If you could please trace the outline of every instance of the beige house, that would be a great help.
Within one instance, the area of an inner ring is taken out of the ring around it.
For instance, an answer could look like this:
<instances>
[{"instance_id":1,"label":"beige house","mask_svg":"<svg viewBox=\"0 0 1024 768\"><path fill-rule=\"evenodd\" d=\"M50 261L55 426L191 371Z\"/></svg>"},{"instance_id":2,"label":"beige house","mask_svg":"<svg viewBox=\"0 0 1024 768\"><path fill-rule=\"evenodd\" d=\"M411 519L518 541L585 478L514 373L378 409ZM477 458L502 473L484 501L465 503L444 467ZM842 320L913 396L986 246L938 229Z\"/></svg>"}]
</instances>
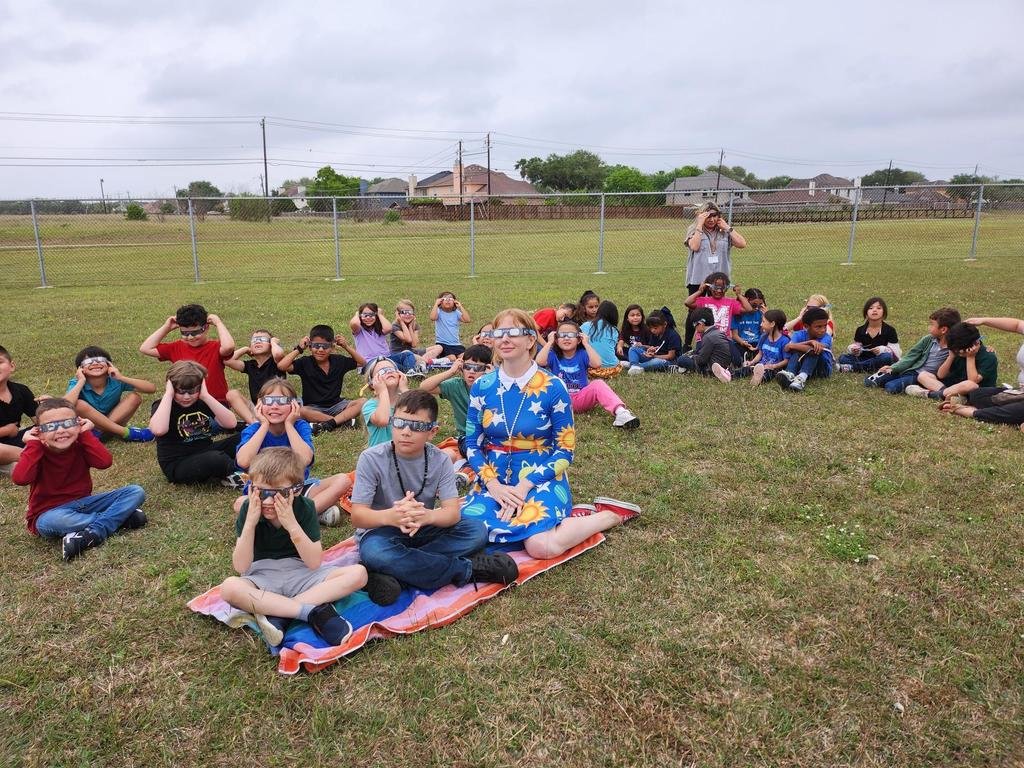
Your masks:
<instances>
[{"instance_id":1,"label":"beige house","mask_svg":"<svg viewBox=\"0 0 1024 768\"><path fill-rule=\"evenodd\" d=\"M501 172L491 170L489 174L485 167L478 165L469 165L461 168L457 163L451 172L445 171L430 176L417 183L416 176L411 176L409 180L409 197L437 197L446 205L456 205L468 203L472 200L476 202L484 202L488 197L500 199L506 203L529 204L542 204L543 200L534 186L525 181L514 179Z\"/></svg>"}]
</instances>

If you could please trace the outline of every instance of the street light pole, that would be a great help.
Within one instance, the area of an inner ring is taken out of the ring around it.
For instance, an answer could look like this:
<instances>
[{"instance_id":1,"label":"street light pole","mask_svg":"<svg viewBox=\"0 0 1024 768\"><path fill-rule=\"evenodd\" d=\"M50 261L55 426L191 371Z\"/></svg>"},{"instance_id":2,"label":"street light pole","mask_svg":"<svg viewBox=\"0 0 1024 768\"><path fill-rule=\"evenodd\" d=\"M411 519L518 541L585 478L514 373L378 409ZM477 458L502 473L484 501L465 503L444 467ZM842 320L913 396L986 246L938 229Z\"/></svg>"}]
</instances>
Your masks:
<instances>
[{"instance_id":1,"label":"street light pole","mask_svg":"<svg viewBox=\"0 0 1024 768\"><path fill-rule=\"evenodd\" d=\"M106 205L105 200L105 196L103 184L104 184L104 179L100 178L101 197L103 212L107 213Z\"/></svg>"}]
</instances>

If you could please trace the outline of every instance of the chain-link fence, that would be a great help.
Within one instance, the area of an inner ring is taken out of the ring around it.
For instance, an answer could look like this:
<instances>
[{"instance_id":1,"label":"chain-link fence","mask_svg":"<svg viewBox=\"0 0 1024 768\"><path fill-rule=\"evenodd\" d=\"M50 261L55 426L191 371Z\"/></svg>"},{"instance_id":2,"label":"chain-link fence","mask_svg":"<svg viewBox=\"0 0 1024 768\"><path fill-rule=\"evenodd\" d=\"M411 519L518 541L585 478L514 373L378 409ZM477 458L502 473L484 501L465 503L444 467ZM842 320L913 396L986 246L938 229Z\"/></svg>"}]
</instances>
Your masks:
<instances>
[{"instance_id":1,"label":"chain-link fence","mask_svg":"<svg viewBox=\"0 0 1024 768\"><path fill-rule=\"evenodd\" d=\"M0 254L10 286L132 284L157 282L339 279L358 276L531 274L678 270L685 261L684 235L698 205L713 200L749 243L742 260L751 264L850 263L984 258L1019 253L1024 245L1024 184L890 187L806 187L771 190L675 189L660 193L576 193L528 196L424 198L389 197L287 198L236 197L133 200L41 200L0 202Z\"/></svg>"}]
</instances>

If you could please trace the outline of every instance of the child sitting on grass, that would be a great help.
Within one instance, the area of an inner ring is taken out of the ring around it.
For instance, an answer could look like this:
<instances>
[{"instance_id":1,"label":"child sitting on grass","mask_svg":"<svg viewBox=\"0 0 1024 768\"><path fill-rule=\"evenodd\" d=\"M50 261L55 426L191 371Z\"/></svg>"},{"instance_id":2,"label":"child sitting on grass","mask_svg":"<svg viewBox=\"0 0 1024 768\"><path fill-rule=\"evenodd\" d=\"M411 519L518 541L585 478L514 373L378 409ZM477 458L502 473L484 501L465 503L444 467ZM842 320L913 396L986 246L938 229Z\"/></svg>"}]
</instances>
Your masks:
<instances>
[{"instance_id":1,"label":"child sitting on grass","mask_svg":"<svg viewBox=\"0 0 1024 768\"><path fill-rule=\"evenodd\" d=\"M453 293L449 291L444 291L439 295L431 309L430 318L434 323L436 344L441 347L440 355L448 358L453 361L463 353L465 349L461 342L459 325L471 322L470 315Z\"/></svg>"},{"instance_id":2,"label":"child sitting on grass","mask_svg":"<svg viewBox=\"0 0 1024 768\"><path fill-rule=\"evenodd\" d=\"M800 311L795 318L787 322L785 330L789 333L805 330L806 325L804 319L804 314L809 308L817 307L825 310L828 316L827 333L834 338L835 332L835 326L831 310L832 305L828 298L822 294L813 294L808 297L804 307Z\"/></svg>"},{"instance_id":3,"label":"child sitting on grass","mask_svg":"<svg viewBox=\"0 0 1024 768\"><path fill-rule=\"evenodd\" d=\"M380 357L390 358L402 372L417 372L417 362L415 354L408 350L392 352L387 337L393 330L393 325L383 314L376 303L367 302L360 305L355 315L350 319L349 323L356 349L365 360L371 360Z\"/></svg>"},{"instance_id":4,"label":"child sitting on grass","mask_svg":"<svg viewBox=\"0 0 1024 768\"><path fill-rule=\"evenodd\" d=\"M23 436L31 427L21 428L21 419L24 415L30 419L34 417L37 409L37 399L28 386L9 380L16 367L9 351L0 345L0 474L10 474L24 447Z\"/></svg>"},{"instance_id":5,"label":"child sitting on grass","mask_svg":"<svg viewBox=\"0 0 1024 768\"><path fill-rule=\"evenodd\" d=\"M941 400L951 400L956 398L958 402L966 402L966 395L980 387L991 388L997 384L998 360L996 354L981 343L980 334L976 326L961 321L950 328L946 336L946 344L949 354L947 358L934 374L923 371L918 374L918 383L907 386L905 393L911 396Z\"/></svg>"},{"instance_id":6,"label":"child sitting on grass","mask_svg":"<svg viewBox=\"0 0 1024 768\"><path fill-rule=\"evenodd\" d=\"M459 587L471 582L511 583L519 576L516 562L506 553L486 554L487 528L481 520L462 518L452 465L443 452L429 443L437 431L437 399L420 389L401 394L396 402L391 441L366 449L359 457L352 499L352 520L359 543L360 557L370 574L366 589L372 600L382 606L396 602L403 584L429 591L452 583Z\"/></svg>"},{"instance_id":7,"label":"child sitting on grass","mask_svg":"<svg viewBox=\"0 0 1024 768\"><path fill-rule=\"evenodd\" d=\"M70 379L64 399L71 403L78 415L92 422L95 428L106 436L115 436L131 442L149 442L155 438L148 428L128 427L128 422L143 402L135 390L152 395L157 387L150 381L125 376L114 366L111 355L105 349L95 346L88 346L81 350L75 358L76 376Z\"/></svg>"},{"instance_id":8,"label":"child sitting on grass","mask_svg":"<svg viewBox=\"0 0 1024 768\"><path fill-rule=\"evenodd\" d=\"M681 353L682 343L679 335L674 328L670 328L664 315L657 311L652 311L645 320L649 336L648 346L635 346L630 348L628 353L630 366L627 375L637 375L645 372L668 371Z\"/></svg>"},{"instance_id":9,"label":"child sitting on grass","mask_svg":"<svg viewBox=\"0 0 1024 768\"><path fill-rule=\"evenodd\" d=\"M691 310L707 307L713 312L714 324L726 339L730 339L732 318L754 310L739 285L731 285L735 297L725 297L730 287L730 277L725 272L712 272L685 301L685 306ZM693 324L692 311L688 323Z\"/></svg>"},{"instance_id":10,"label":"child sitting on grass","mask_svg":"<svg viewBox=\"0 0 1024 768\"><path fill-rule=\"evenodd\" d=\"M751 376L751 387L756 387L766 380L771 380L777 372L788 364L788 358L784 350L789 338L782 332L787 320L785 313L778 309L771 309L764 312L761 323L762 334L757 344L757 352L747 365L735 374L741 376Z\"/></svg>"},{"instance_id":11,"label":"child sitting on grass","mask_svg":"<svg viewBox=\"0 0 1024 768\"><path fill-rule=\"evenodd\" d=\"M732 377L729 367L733 358L729 339L724 335L716 324L712 309L706 306L695 309L689 316L688 321L694 325L694 338L698 339L693 353L680 355L677 360L677 369L680 374L695 371L705 376L713 376L724 383L730 382Z\"/></svg>"},{"instance_id":12,"label":"child sitting on grass","mask_svg":"<svg viewBox=\"0 0 1024 768\"><path fill-rule=\"evenodd\" d=\"M368 361L364 367L364 374L367 382L366 387L372 388L374 396L365 401L362 412L368 435L368 448L391 441L391 428L390 424L394 409L393 405L401 393L408 390L408 379L396 366L392 360L386 357L378 357Z\"/></svg>"},{"instance_id":13,"label":"child sitting on grass","mask_svg":"<svg viewBox=\"0 0 1024 768\"><path fill-rule=\"evenodd\" d=\"M629 368L629 350L635 346L648 346L649 336L644 320L645 316L643 308L638 304L631 304L626 308L616 347L616 356L623 368Z\"/></svg>"},{"instance_id":14,"label":"child sitting on grass","mask_svg":"<svg viewBox=\"0 0 1024 768\"><path fill-rule=\"evenodd\" d=\"M246 399L238 390L229 390L225 374L225 361L232 357L235 347L233 337L217 314L208 314L202 305L192 304L179 307L175 315L167 318L163 325L151 334L140 347L141 353L165 362L192 361L203 366L207 372L209 392L216 400L233 409L238 416L248 423L254 419L251 408ZM179 331L182 338L171 343L162 341L174 328ZM217 329L218 340L210 340L208 333L211 324Z\"/></svg>"},{"instance_id":15,"label":"child sitting on grass","mask_svg":"<svg viewBox=\"0 0 1024 768\"><path fill-rule=\"evenodd\" d=\"M335 474L321 480L310 477L310 468L315 460L310 424L300 416L300 407L296 391L290 382L277 378L266 382L257 395L255 409L257 423L249 425L242 431L235 457L237 465L243 470L248 470L259 453L272 447L288 447L305 462L302 495L313 500L321 525L336 526L340 524L342 517L337 501L350 491L352 484L347 474ZM243 489L243 494L235 501L235 512L239 511L247 489Z\"/></svg>"},{"instance_id":16,"label":"child sitting on grass","mask_svg":"<svg viewBox=\"0 0 1024 768\"><path fill-rule=\"evenodd\" d=\"M343 424L354 426L365 401L361 398L353 400L344 399L341 394L345 374L365 365L365 360L346 338L336 334L331 326L321 324L313 326L308 335L278 361L278 369L285 372L294 372L302 381L302 417L311 423L314 436L326 431L331 431ZM331 354L335 345L346 351L348 355ZM311 349L311 358L300 357L306 349Z\"/></svg>"},{"instance_id":17,"label":"child sitting on grass","mask_svg":"<svg viewBox=\"0 0 1024 768\"><path fill-rule=\"evenodd\" d=\"M838 368L841 372L873 372L884 366L893 364L900 358L901 351L896 330L884 321L887 316L887 303L880 297L872 297L865 302L862 313L866 322L856 329L853 342L844 354L839 357Z\"/></svg>"},{"instance_id":18,"label":"child sitting on grass","mask_svg":"<svg viewBox=\"0 0 1024 768\"><path fill-rule=\"evenodd\" d=\"M100 545L120 528L135 529L146 525L146 517L140 508L145 500L145 492L136 484L94 495L90 469L108 469L112 464L112 455L92 432L93 423L79 417L71 403L63 399L45 399L39 405L36 412L37 424L24 435L25 447L12 474L13 483L30 486L29 501L26 513L27 527L32 534L50 538L62 537L62 558L69 561L88 549Z\"/></svg>"},{"instance_id":19,"label":"child sitting on grass","mask_svg":"<svg viewBox=\"0 0 1024 768\"><path fill-rule=\"evenodd\" d=\"M250 471L251 481L247 499L242 504L236 522L237 539L232 556L232 566L239 576L226 579L220 586L221 597L233 607L252 615L267 642L272 646L281 645L287 623L293 618L308 622L321 638L333 647L342 644L352 632L351 624L338 614L332 603L363 587L366 582L366 570L361 564L339 567L323 565L320 528L313 501L300 495L305 466L302 459L288 448L279 447L263 450L253 459Z\"/></svg>"},{"instance_id":20,"label":"child sitting on grass","mask_svg":"<svg viewBox=\"0 0 1024 768\"><path fill-rule=\"evenodd\" d=\"M776 378L782 389L802 393L808 380L815 377L827 378L831 375L833 367L832 347L832 336L828 333L829 313L821 307L812 306L806 308L802 314L804 329L794 332L784 349L790 356L785 369L780 369Z\"/></svg>"},{"instance_id":21,"label":"child sitting on grass","mask_svg":"<svg viewBox=\"0 0 1024 768\"><path fill-rule=\"evenodd\" d=\"M619 318L617 306L613 302L605 300L600 303L594 320L578 325L578 330L586 335L590 344L598 356L599 364L591 366L589 374L590 378L609 379L619 375L622 370L616 352L619 336L618 322ZM548 337L541 335L541 342Z\"/></svg>"},{"instance_id":22,"label":"child sitting on grass","mask_svg":"<svg viewBox=\"0 0 1024 768\"><path fill-rule=\"evenodd\" d=\"M883 387L888 394L901 394L909 386L916 383L920 372L935 374L946 360L949 353L946 344L946 335L951 327L960 322L960 314L956 309L945 307L933 312L929 317L928 333L920 339L896 362L891 365L884 365L863 381L866 387Z\"/></svg>"},{"instance_id":23,"label":"child sitting on grass","mask_svg":"<svg viewBox=\"0 0 1024 768\"><path fill-rule=\"evenodd\" d=\"M1024 425L1024 344L1018 351L1016 359L1019 368L1016 389L1003 386L980 387L967 393L967 404L961 398L955 398L943 403L942 409L947 412L989 423ZM1010 317L970 317L966 322L974 326L985 326L1011 333L1024 334L1024 320Z\"/></svg>"},{"instance_id":24,"label":"child sitting on grass","mask_svg":"<svg viewBox=\"0 0 1024 768\"><path fill-rule=\"evenodd\" d=\"M542 308L533 313L533 318L538 328L538 332L542 338L547 338L548 334L556 330L559 323L573 318L576 312L577 308L574 303L568 302L560 305L554 308Z\"/></svg>"},{"instance_id":25,"label":"child sitting on grass","mask_svg":"<svg viewBox=\"0 0 1024 768\"><path fill-rule=\"evenodd\" d=\"M215 425L223 430L235 430L238 421L230 410L210 394L206 386L206 369L200 364L190 361L180 361L173 364L168 371L164 395L154 404L149 427L156 438L158 464L170 483L194 484L217 478L229 487L241 487L241 479L235 475L235 453L240 435L235 434L214 442Z\"/></svg>"},{"instance_id":26,"label":"child sitting on grass","mask_svg":"<svg viewBox=\"0 0 1024 768\"><path fill-rule=\"evenodd\" d=\"M765 304L765 298L763 292L757 288L748 288L743 294L751 307L751 311L738 314L733 316L730 322L730 345L732 356L732 366L737 369L750 365L749 360L757 354L759 340L762 334L761 326Z\"/></svg>"},{"instance_id":27,"label":"child sitting on grass","mask_svg":"<svg viewBox=\"0 0 1024 768\"><path fill-rule=\"evenodd\" d=\"M278 370L277 363L284 354L277 338L267 329L256 329L251 335L249 345L238 348L225 364L229 368L243 373L248 378L249 407L253 408L258 399L259 393L264 384L273 379L287 376ZM242 360L247 356L248 360Z\"/></svg>"},{"instance_id":28,"label":"child sitting on grass","mask_svg":"<svg viewBox=\"0 0 1024 768\"><path fill-rule=\"evenodd\" d=\"M574 412L585 412L598 404L614 417L613 427L632 429L640 427L640 420L630 411L607 383L600 379L588 380L588 368L598 368L602 361L585 332L581 331L573 320L561 322L556 331L548 335L547 340L535 357L537 364L548 369L562 380L568 390Z\"/></svg>"},{"instance_id":29,"label":"child sitting on grass","mask_svg":"<svg viewBox=\"0 0 1024 768\"><path fill-rule=\"evenodd\" d=\"M437 345L426 347L422 346L420 335L420 326L417 321L415 307L412 301L408 299L400 299L396 305L395 318L389 338L389 349L392 354L408 351L414 354L417 365L426 365L441 354L441 347Z\"/></svg>"}]
</instances>

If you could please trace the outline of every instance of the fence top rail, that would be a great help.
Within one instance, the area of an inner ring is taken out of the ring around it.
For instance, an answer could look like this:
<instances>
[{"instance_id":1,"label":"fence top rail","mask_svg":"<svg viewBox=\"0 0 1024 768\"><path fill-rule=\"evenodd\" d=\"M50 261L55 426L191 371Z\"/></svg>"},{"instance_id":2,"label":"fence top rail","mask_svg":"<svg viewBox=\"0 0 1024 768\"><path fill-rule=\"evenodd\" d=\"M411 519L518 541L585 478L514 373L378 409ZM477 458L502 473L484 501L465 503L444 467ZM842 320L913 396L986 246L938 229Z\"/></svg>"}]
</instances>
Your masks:
<instances>
[{"instance_id":1,"label":"fence top rail","mask_svg":"<svg viewBox=\"0 0 1024 768\"><path fill-rule=\"evenodd\" d=\"M813 191L825 193L829 190L849 192L868 190L891 191L961 189L975 190L981 187L1024 187L1023 183L998 181L951 184L921 184L876 186L832 185L773 188L754 188L747 190L712 189L632 191L588 191L513 193L488 195L480 192L450 193L435 195L382 195L313 195L281 196L235 195L178 197L172 196L108 197L104 198L67 196L55 197L0 198L0 203L59 202L73 201L88 204L101 204L189 201L207 201L254 200L277 201L293 199L314 200L369 200L377 202L385 202L390 199L463 199L467 201L519 198L527 199L569 197L589 197L598 198L602 196L633 197L672 195L677 197L708 191L714 191L721 195L737 196L742 195L762 195L780 192L807 192Z\"/></svg>"}]
</instances>

